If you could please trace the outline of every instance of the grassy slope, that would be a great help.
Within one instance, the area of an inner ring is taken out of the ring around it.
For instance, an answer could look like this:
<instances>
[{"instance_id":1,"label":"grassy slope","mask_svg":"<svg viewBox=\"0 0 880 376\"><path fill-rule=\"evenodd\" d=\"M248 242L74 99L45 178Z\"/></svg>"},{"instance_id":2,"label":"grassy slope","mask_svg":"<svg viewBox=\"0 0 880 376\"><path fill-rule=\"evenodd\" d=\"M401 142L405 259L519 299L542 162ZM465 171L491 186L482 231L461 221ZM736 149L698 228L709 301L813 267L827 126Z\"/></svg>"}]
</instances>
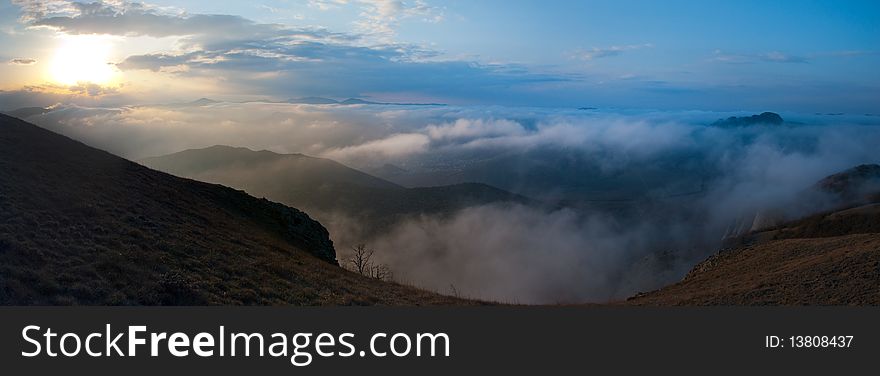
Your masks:
<instances>
[{"instance_id":1,"label":"grassy slope","mask_svg":"<svg viewBox=\"0 0 880 376\"><path fill-rule=\"evenodd\" d=\"M303 215L292 223L283 223L274 204L225 187L183 179L149 169L21 121L0 114L0 304L293 304L310 305L333 304L461 304L466 302L402 286L363 278L315 256L314 245L326 239L323 228ZM286 236L284 230L289 225L307 232Z\"/></svg>"},{"instance_id":2,"label":"grassy slope","mask_svg":"<svg viewBox=\"0 0 880 376\"><path fill-rule=\"evenodd\" d=\"M698 265L680 282L653 292L639 295L628 300L625 304L646 305L880 305L880 204L868 204L860 207L815 215L777 228L747 235L733 248L720 252Z\"/></svg>"}]
</instances>

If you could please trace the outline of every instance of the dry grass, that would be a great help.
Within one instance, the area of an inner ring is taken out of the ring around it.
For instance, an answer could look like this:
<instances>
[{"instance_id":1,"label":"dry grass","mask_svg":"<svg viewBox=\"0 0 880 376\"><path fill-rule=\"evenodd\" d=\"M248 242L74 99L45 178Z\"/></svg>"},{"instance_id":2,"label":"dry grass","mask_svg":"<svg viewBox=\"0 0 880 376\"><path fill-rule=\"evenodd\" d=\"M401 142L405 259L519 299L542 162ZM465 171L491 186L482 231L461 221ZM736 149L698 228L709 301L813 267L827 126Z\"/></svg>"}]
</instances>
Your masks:
<instances>
[{"instance_id":1,"label":"dry grass","mask_svg":"<svg viewBox=\"0 0 880 376\"><path fill-rule=\"evenodd\" d=\"M721 252L700 263L680 282L662 289L630 298L625 304L646 305L880 305L880 211L875 204L835 212L819 214L767 231L751 234L741 239L736 247Z\"/></svg>"}]
</instances>

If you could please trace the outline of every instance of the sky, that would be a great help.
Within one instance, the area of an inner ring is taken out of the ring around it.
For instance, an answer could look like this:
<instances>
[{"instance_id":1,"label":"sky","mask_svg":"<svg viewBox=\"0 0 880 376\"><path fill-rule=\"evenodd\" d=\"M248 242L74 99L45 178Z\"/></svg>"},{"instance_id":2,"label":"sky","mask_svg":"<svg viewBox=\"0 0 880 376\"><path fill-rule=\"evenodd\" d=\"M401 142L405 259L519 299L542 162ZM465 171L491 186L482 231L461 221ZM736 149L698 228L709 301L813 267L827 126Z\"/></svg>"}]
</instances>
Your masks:
<instances>
[{"instance_id":1,"label":"sky","mask_svg":"<svg viewBox=\"0 0 880 376\"><path fill-rule=\"evenodd\" d=\"M865 113L880 113L880 29L880 1L517 1L363 0L167 1L131 2L119 0L91 2L2 0L0 8L0 109L59 103L126 105L193 100L202 97L228 101L273 100L310 96L401 102L434 102L463 105L630 108L725 111L752 110Z\"/></svg>"}]
</instances>

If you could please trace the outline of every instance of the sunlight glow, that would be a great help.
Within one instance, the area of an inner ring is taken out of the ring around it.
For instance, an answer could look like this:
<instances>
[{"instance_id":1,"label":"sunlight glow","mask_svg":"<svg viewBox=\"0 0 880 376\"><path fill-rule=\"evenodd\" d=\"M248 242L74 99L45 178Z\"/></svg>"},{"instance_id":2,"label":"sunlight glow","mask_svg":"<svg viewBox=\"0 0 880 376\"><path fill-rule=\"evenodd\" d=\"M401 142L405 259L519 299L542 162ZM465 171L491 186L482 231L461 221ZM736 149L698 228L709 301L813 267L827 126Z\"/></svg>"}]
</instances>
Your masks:
<instances>
[{"instance_id":1,"label":"sunlight glow","mask_svg":"<svg viewBox=\"0 0 880 376\"><path fill-rule=\"evenodd\" d=\"M94 36L68 36L61 40L49 69L50 80L62 85L70 86L82 83L90 83L102 85L110 83L116 74L116 69L110 62L110 54L112 46L109 40Z\"/></svg>"}]
</instances>

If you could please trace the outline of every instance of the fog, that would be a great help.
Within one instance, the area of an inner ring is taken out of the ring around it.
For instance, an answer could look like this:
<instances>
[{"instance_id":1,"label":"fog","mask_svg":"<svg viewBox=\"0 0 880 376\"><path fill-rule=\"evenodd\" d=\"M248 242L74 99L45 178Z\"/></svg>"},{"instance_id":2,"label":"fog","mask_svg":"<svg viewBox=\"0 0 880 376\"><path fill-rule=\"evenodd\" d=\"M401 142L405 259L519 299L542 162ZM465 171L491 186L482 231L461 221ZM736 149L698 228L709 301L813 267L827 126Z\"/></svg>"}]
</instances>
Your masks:
<instances>
[{"instance_id":1,"label":"fog","mask_svg":"<svg viewBox=\"0 0 880 376\"><path fill-rule=\"evenodd\" d=\"M328 226L342 260L349 246L363 241L376 250L377 261L389 264L399 281L446 293L517 303L598 302L624 298L636 292L654 289L682 277L692 265L716 251L724 235L753 228L757 214L771 212L775 218L791 219L825 207L824 199L804 195L817 180L859 164L880 162L880 119L872 116L835 116L783 113L786 125L730 128L707 126L717 119L753 112L732 113L600 110L594 111L536 108L384 106L329 106L257 103L223 103L206 106L155 106L104 108L57 105L53 111L26 119L132 160L218 144L326 157L369 172L388 163L401 168L406 174L387 178L406 185L436 185L475 180L523 194L548 205L477 205L446 216L418 216L404 220L385 233L363 236L358 219L339 213L312 213Z\"/></svg>"},{"instance_id":2,"label":"fog","mask_svg":"<svg viewBox=\"0 0 880 376\"><path fill-rule=\"evenodd\" d=\"M390 266L397 280L444 293L511 303L552 303L599 302L624 297L634 292L653 289L660 284L671 282L689 268L691 259L684 253L681 258L660 259L650 251L675 250L663 247L685 246L686 241L675 237L686 232L675 224L665 227L666 232L660 231L662 227L646 222L624 226L607 216L591 215L587 217L568 209L547 211L520 205L487 205L464 209L450 218L425 216L405 222L368 243L376 252L376 261Z\"/></svg>"}]
</instances>

